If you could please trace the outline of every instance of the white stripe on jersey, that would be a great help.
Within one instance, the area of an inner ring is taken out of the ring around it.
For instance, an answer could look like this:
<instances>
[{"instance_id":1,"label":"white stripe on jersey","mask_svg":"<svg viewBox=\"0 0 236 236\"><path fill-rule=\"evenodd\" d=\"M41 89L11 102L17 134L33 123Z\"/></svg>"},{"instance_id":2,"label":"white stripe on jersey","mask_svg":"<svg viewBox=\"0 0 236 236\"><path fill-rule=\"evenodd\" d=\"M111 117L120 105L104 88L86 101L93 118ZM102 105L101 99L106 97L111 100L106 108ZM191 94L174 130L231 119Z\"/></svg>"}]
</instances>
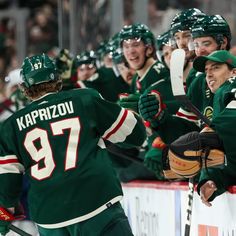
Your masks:
<instances>
[{"instance_id":1,"label":"white stripe on jersey","mask_svg":"<svg viewBox=\"0 0 236 236\"><path fill-rule=\"evenodd\" d=\"M226 108L231 109L236 109L236 100L232 100L226 107Z\"/></svg>"},{"instance_id":2,"label":"white stripe on jersey","mask_svg":"<svg viewBox=\"0 0 236 236\"><path fill-rule=\"evenodd\" d=\"M9 155L5 156L0 156L0 174L15 173L20 174L18 173L23 173L25 169L24 170L24 166L20 163L15 155Z\"/></svg>"},{"instance_id":3,"label":"white stripe on jersey","mask_svg":"<svg viewBox=\"0 0 236 236\"><path fill-rule=\"evenodd\" d=\"M191 122L193 122L197 124L198 124L198 117L192 112L187 111L180 107L176 114L174 115L177 117L178 117L182 118Z\"/></svg>"},{"instance_id":4,"label":"white stripe on jersey","mask_svg":"<svg viewBox=\"0 0 236 236\"><path fill-rule=\"evenodd\" d=\"M117 119L108 130L106 130L104 134L101 136L105 139L108 140L113 143L123 142L126 138L127 136L131 134L137 122L137 121L134 115L131 111L126 110L122 108L122 109Z\"/></svg>"}]
</instances>

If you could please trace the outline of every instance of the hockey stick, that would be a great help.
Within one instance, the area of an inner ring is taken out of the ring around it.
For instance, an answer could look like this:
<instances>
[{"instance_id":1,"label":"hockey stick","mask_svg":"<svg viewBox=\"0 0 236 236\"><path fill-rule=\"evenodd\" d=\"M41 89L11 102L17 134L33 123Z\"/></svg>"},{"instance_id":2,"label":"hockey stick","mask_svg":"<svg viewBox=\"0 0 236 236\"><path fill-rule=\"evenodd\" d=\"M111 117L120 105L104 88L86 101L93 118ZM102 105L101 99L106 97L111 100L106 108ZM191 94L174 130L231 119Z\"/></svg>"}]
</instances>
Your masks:
<instances>
[{"instance_id":1,"label":"hockey stick","mask_svg":"<svg viewBox=\"0 0 236 236\"><path fill-rule=\"evenodd\" d=\"M32 236L32 235L15 226L11 224L9 225L9 229L22 236Z\"/></svg>"},{"instance_id":2,"label":"hockey stick","mask_svg":"<svg viewBox=\"0 0 236 236\"><path fill-rule=\"evenodd\" d=\"M190 178L189 179L189 183L188 188L189 186L188 197L187 195L188 199L187 208L186 214L187 212L187 219L186 217L185 227L184 236L190 236L191 221L192 213L193 198L194 194L194 177Z\"/></svg>"},{"instance_id":3,"label":"hockey stick","mask_svg":"<svg viewBox=\"0 0 236 236\"><path fill-rule=\"evenodd\" d=\"M177 49L172 52L170 62L170 70L171 84L174 97L182 103L190 110L195 114L208 125L210 124L210 121L204 116L201 113L191 102L186 95L183 83L183 73L185 61L185 51L182 49ZM185 229L184 236L190 236L191 223L192 211L193 200L194 190L194 178L192 177L193 178L189 178L189 183L188 200L187 211L186 209L187 216L185 224Z\"/></svg>"},{"instance_id":4,"label":"hockey stick","mask_svg":"<svg viewBox=\"0 0 236 236\"><path fill-rule=\"evenodd\" d=\"M206 124L209 126L211 122L210 121L206 116L205 116L194 106L186 95L183 84L183 72L185 57L185 51L182 49L176 49L172 52L170 62L170 70L171 84L174 97L178 100L184 105Z\"/></svg>"},{"instance_id":5,"label":"hockey stick","mask_svg":"<svg viewBox=\"0 0 236 236\"><path fill-rule=\"evenodd\" d=\"M143 161L144 160L140 158L136 156L137 157L135 157L129 153L127 152L123 149L114 144L107 141L104 143L106 144L106 148L108 152L114 155L125 159L136 163L139 164L144 165Z\"/></svg>"}]
</instances>

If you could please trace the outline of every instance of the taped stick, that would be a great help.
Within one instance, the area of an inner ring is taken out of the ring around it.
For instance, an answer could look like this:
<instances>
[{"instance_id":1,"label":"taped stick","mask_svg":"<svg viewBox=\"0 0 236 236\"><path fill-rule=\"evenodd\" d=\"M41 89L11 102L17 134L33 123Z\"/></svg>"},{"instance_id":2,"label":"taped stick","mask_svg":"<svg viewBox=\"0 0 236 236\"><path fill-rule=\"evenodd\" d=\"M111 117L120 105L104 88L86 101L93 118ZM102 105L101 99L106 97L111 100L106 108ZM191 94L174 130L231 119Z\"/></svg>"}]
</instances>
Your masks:
<instances>
[{"instance_id":1,"label":"taped stick","mask_svg":"<svg viewBox=\"0 0 236 236\"><path fill-rule=\"evenodd\" d=\"M209 126L210 124L210 120L206 117L194 106L186 95L183 82L183 76L185 60L185 51L182 49L176 49L172 52L170 62L170 69L171 85L174 97L178 100L191 111L200 119L206 124ZM192 177L193 178L189 178L189 186L188 199L187 208L186 210L187 216L185 224L185 229L184 236L190 236L191 223L192 211L193 200L194 190L194 178Z\"/></svg>"},{"instance_id":2,"label":"taped stick","mask_svg":"<svg viewBox=\"0 0 236 236\"><path fill-rule=\"evenodd\" d=\"M185 51L182 49L176 49L172 52L171 56L170 65L170 69L171 85L174 97L178 100L192 112L201 120L207 125L209 126L211 122L210 121L207 117L202 114L192 103L186 95L183 83L183 74L185 59Z\"/></svg>"},{"instance_id":3,"label":"taped stick","mask_svg":"<svg viewBox=\"0 0 236 236\"><path fill-rule=\"evenodd\" d=\"M186 213L187 215L185 225L185 229L184 236L190 236L191 223L192 213L193 200L194 192L194 179L193 177L189 179L189 184L188 199Z\"/></svg>"}]
</instances>

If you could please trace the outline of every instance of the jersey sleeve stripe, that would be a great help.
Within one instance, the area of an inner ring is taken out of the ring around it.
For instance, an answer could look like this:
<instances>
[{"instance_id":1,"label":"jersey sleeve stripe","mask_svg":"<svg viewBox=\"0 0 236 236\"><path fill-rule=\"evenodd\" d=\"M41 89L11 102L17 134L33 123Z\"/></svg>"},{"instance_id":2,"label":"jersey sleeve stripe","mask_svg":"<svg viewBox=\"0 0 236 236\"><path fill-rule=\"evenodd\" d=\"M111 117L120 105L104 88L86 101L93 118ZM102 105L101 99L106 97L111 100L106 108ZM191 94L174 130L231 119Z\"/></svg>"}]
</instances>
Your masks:
<instances>
[{"instance_id":1,"label":"jersey sleeve stripe","mask_svg":"<svg viewBox=\"0 0 236 236\"><path fill-rule=\"evenodd\" d=\"M0 174L16 173L20 173L24 172L24 168L22 164L20 163L19 162L16 156L12 155L7 155L9 156L1 156L0 159Z\"/></svg>"},{"instance_id":2,"label":"jersey sleeve stripe","mask_svg":"<svg viewBox=\"0 0 236 236\"><path fill-rule=\"evenodd\" d=\"M198 118L194 113L186 111L186 110L180 108L176 114L176 116L178 116L182 118L184 118L188 120L192 121L196 122L194 121L198 120Z\"/></svg>"},{"instance_id":3,"label":"jersey sleeve stripe","mask_svg":"<svg viewBox=\"0 0 236 236\"><path fill-rule=\"evenodd\" d=\"M125 119L127 115L128 111L124 109L122 109L120 114L119 115L117 119L110 128L111 129L109 129L104 133L103 138L105 139L109 139L109 137L117 131L121 126Z\"/></svg>"},{"instance_id":4,"label":"jersey sleeve stripe","mask_svg":"<svg viewBox=\"0 0 236 236\"><path fill-rule=\"evenodd\" d=\"M18 163L18 160L13 159L10 159L6 160L0 160L0 165L8 164L13 163Z\"/></svg>"},{"instance_id":5,"label":"jersey sleeve stripe","mask_svg":"<svg viewBox=\"0 0 236 236\"><path fill-rule=\"evenodd\" d=\"M103 138L108 140L114 143L120 142L124 141L129 134L131 134L137 122L136 118L135 118L133 113L127 110L123 109L119 115L117 120L113 124L110 129L107 130L103 136Z\"/></svg>"},{"instance_id":6,"label":"jersey sleeve stripe","mask_svg":"<svg viewBox=\"0 0 236 236\"><path fill-rule=\"evenodd\" d=\"M19 163L11 163L9 164L0 164L0 174L5 174L14 173L19 174L24 172L24 170L25 170L23 165Z\"/></svg>"},{"instance_id":7,"label":"jersey sleeve stripe","mask_svg":"<svg viewBox=\"0 0 236 236\"><path fill-rule=\"evenodd\" d=\"M236 109L236 101L234 100L230 102L226 107L228 109Z\"/></svg>"},{"instance_id":8,"label":"jersey sleeve stripe","mask_svg":"<svg viewBox=\"0 0 236 236\"><path fill-rule=\"evenodd\" d=\"M4 156L0 156L0 162L5 161L7 162L9 160L16 160L18 162L17 156L15 155L6 155Z\"/></svg>"}]
</instances>

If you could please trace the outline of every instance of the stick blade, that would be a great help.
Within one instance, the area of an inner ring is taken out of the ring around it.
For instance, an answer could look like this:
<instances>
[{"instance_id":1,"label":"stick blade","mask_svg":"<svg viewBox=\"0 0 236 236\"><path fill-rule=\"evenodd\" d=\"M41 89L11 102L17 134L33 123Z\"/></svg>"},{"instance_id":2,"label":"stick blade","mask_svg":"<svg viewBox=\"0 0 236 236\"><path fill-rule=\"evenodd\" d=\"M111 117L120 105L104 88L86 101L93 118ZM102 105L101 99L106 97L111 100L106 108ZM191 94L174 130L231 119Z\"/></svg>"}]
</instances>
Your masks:
<instances>
[{"instance_id":1,"label":"stick blade","mask_svg":"<svg viewBox=\"0 0 236 236\"><path fill-rule=\"evenodd\" d=\"M176 96L185 95L185 92L183 84L183 75L185 59L185 51L182 49L176 49L172 52L170 62L170 73L172 90L175 97Z\"/></svg>"}]
</instances>

